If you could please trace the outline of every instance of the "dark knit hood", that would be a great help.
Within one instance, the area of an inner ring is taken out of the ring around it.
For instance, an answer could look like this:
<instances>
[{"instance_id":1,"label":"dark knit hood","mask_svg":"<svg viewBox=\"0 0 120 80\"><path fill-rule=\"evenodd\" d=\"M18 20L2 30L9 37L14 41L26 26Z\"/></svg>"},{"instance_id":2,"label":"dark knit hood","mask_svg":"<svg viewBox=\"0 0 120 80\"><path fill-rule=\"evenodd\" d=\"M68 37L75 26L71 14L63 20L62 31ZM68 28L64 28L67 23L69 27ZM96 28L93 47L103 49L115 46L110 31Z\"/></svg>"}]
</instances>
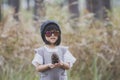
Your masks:
<instances>
[{"instance_id":1,"label":"dark knit hood","mask_svg":"<svg viewBox=\"0 0 120 80\"><path fill-rule=\"evenodd\" d=\"M50 20L43 22L41 26L40 25L40 30L41 36L44 42L47 43L49 42L46 42L45 35L45 30L49 27L51 27L51 25L56 27L56 28L60 33L61 34L61 31L59 26L57 22ZM59 36L61 42L61 35ZM59 43L58 46L60 43L59 41Z\"/></svg>"}]
</instances>

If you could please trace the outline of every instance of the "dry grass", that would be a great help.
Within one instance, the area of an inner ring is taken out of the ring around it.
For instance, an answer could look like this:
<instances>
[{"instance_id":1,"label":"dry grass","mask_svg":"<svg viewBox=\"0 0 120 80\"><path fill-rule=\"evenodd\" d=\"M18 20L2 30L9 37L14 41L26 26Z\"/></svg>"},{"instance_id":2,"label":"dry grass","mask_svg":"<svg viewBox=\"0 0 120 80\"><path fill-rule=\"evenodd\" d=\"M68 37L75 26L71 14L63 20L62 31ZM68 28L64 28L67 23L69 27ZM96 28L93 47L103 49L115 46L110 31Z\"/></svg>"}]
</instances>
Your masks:
<instances>
[{"instance_id":1,"label":"dry grass","mask_svg":"<svg viewBox=\"0 0 120 80\"><path fill-rule=\"evenodd\" d=\"M70 47L70 50L77 59L77 60L73 67L69 72L69 76L70 80L118 80L120 79L119 75L120 73L120 44L119 39L120 41L120 26L119 28L120 22L119 24L120 18L119 20L120 15L118 11L117 14L115 10L115 14L109 24L111 24L106 26L103 22L97 21L92 18L85 17L83 18L81 17L79 22L78 24L77 31L72 30L68 22L66 7L65 9L61 9L60 7L56 7L52 6L50 7L52 8L47 8L47 15L46 19L54 19L58 21L60 23L62 31L62 44ZM5 20L0 26L0 72L1 70L0 76L0 80L36 80L39 78L38 77L34 71L34 69L32 65L31 66L31 61L33 57L34 54L33 49L39 46L42 46L43 44L38 31L38 27L33 26L32 21L31 19L26 21L25 16L21 15L21 22L17 22L13 20L9 14L8 13L8 18L7 16ZM52 7L54 7L55 12L53 12L53 8ZM49 11L52 12L48 14Z\"/></svg>"}]
</instances>

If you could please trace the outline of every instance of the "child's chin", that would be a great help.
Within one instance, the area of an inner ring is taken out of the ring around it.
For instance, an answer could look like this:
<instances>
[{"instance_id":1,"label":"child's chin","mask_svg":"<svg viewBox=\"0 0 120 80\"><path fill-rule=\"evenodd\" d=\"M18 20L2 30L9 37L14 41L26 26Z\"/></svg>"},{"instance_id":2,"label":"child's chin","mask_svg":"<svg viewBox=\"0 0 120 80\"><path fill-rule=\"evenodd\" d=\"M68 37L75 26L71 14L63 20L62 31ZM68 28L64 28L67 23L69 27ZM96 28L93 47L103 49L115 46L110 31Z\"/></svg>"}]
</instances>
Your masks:
<instances>
[{"instance_id":1,"label":"child's chin","mask_svg":"<svg viewBox=\"0 0 120 80\"><path fill-rule=\"evenodd\" d=\"M57 42L55 41L57 40L53 40L49 42L54 43Z\"/></svg>"},{"instance_id":2,"label":"child's chin","mask_svg":"<svg viewBox=\"0 0 120 80\"><path fill-rule=\"evenodd\" d=\"M51 42L51 44L54 44L56 42Z\"/></svg>"}]
</instances>

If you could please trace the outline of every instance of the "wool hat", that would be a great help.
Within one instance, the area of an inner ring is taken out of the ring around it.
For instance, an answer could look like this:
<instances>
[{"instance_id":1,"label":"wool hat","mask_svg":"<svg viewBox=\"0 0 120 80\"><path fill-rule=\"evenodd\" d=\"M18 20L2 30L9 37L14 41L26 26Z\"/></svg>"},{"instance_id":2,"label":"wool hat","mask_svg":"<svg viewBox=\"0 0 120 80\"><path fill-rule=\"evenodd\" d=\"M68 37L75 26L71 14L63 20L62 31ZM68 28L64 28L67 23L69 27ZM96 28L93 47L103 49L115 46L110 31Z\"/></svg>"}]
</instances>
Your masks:
<instances>
[{"instance_id":1,"label":"wool hat","mask_svg":"<svg viewBox=\"0 0 120 80\"><path fill-rule=\"evenodd\" d=\"M40 30L41 36L44 42L46 41L45 36L45 32L46 28L51 26L51 25L56 27L57 29L60 33L61 35L61 31L59 26L58 23L52 20L48 20L44 22L43 22L41 26L40 25Z\"/></svg>"}]
</instances>

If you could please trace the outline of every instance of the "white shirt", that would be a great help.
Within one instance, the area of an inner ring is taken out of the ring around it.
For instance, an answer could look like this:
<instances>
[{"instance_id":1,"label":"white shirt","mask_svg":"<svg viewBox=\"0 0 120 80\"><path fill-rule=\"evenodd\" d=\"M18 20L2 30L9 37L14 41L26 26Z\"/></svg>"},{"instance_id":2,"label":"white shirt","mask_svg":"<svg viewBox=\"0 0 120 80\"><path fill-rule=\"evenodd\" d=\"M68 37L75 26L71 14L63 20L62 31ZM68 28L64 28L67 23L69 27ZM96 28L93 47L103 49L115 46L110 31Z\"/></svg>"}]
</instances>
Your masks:
<instances>
[{"instance_id":1,"label":"white shirt","mask_svg":"<svg viewBox=\"0 0 120 80\"><path fill-rule=\"evenodd\" d=\"M67 49L66 53L64 55L64 62L69 63L70 63L70 67L72 67L76 60L76 58L72 55L68 49L68 47L66 47ZM43 60L42 56L39 55L36 49L35 48L36 53L32 61L32 63L35 67L39 64L43 64ZM51 52L55 52L58 51L58 47L56 47L53 49L49 48L45 46L43 47L45 47L47 51Z\"/></svg>"}]
</instances>

